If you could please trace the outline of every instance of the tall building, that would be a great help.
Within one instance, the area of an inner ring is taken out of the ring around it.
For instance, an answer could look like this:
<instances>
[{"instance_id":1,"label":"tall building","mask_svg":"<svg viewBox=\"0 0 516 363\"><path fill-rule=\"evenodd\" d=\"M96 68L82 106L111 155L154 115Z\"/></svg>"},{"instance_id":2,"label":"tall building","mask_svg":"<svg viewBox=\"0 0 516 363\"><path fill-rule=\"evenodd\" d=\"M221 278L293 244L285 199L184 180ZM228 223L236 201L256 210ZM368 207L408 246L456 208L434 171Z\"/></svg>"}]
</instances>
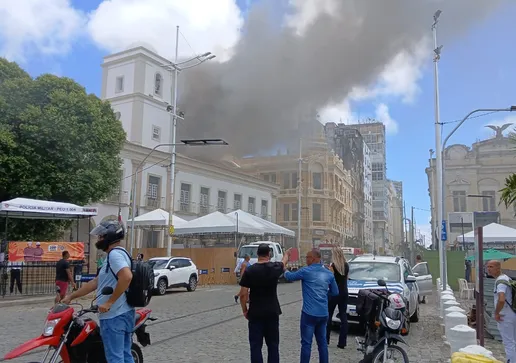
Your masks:
<instances>
[{"instance_id":1,"label":"tall building","mask_svg":"<svg viewBox=\"0 0 516 363\"><path fill-rule=\"evenodd\" d=\"M310 138L303 138L302 143L301 173L299 173L299 150L290 150L286 153L267 157L251 157L233 161L243 170L258 176L265 180L279 185L278 204L276 222L284 227L297 231L298 227L298 199L301 195L301 222L300 248L303 255L312 248L322 243L330 243L343 245L345 240L353 237L352 210L352 184L350 172L344 169L342 160L330 150L322 132Z\"/></svg>"},{"instance_id":2,"label":"tall building","mask_svg":"<svg viewBox=\"0 0 516 363\"><path fill-rule=\"evenodd\" d=\"M361 247L365 247L366 243L365 231L366 227L365 198L364 188L366 184L365 177L365 172L364 141L359 130L348 125L331 123L325 124L325 131L326 137L330 146L343 161L344 168L350 171L352 181L353 209L353 230L354 236Z\"/></svg>"},{"instance_id":3,"label":"tall building","mask_svg":"<svg viewBox=\"0 0 516 363\"><path fill-rule=\"evenodd\" d=\"M376 251L386 250L388 239L388 218L389 214L388 197L388 188L386 174L386 146L385 125L380 122L367 122L363 123L350 125L346 127L358 129L364 141L370 149L370 153L372 169L373 209L373 229L374 239L373 243Z\"/></svg>"},{"instance_id":4,"label":"tall building","mask_svg":"<svg viewBox=\"0 0 516 363\"><path fill-rule=\"evenodd\" d=\"M364 240L367 251L372 252L374 248L373 218L373 200L372 177L372 172L371 153L369 148L365 142L363 143L364 153L364 214Z\"/></svg>"},{"instance_id":5,"label":"tall building","mask_svg":"<svg viewBox=\"0 0 516 363\"><path fill-rule=\"evenodd\" d=\"M388 226L389 234L388 232L389 247L394 253L401 254L405 249L404 241L403 220L404 217L403 212L403 201L402 182L400 181L387 180L388 186L388 199L389 211Z\"/></svg>"},{"instance_id":6,"label":"tall building","mask_svg":"<svg viewBox=\"0 0 516 363\"><path fill-rule=\"evenodd\" d=\"M461 241L456 241L457 236L471 231L473 227L472 212L478 211L499 212L501 217L499 223L516 229L516 209L511 206L508 210L504 204L500 204L500 191L504 186L505 178L516 171L516 161L514 149L514 140L503 136L499 126L495 136L489 139L476 142L469 146L461 144L449 145L444 152L444 169L443 178L444 212L443 217L447 223L447 237L448 247L460 245ZM428 178L432 215L432 230L436 232L440 225L437 221L437 197L435 185L435 158L430 158L430 166L426 168ZM435 246L437 234L433 232L433 241Z\"/></svg>"}]
</instances>

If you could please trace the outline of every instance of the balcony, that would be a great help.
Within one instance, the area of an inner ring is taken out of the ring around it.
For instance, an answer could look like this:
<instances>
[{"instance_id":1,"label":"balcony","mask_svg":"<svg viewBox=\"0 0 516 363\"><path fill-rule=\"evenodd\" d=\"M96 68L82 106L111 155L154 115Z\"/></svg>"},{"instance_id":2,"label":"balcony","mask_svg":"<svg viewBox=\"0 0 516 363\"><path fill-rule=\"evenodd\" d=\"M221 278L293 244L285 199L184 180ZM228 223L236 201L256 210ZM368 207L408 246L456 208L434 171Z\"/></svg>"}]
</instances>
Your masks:
<instances>
[{"instance_id":1,"label":"balcony","mask_svg":"<svg viewBox=\"0 0 516 363\"><path fill-rule=\"evenodd\" d=\"M308 193L310 197L330 197L330 193L331 191L327 189L320 189L308 188Z\"/></svg>"},{"instance_id":2,"label":"balcony","mask_svg":"<svg viewBox=\"0 0 516 363\"><path fill-rule=\"evenodd\" d=\"M280 195L285 196L296 196L298 192L297 193L297 188L293 188L295 189L281 189L279 193Z\"/></svg>"},{"instance_id":3,"label":"balcony","mask_svg":"<svg viewBox=\"0 0 516 363\"><path fill-rule=\"evenodd\" d=\"M191 201L185 200L180 200L178 204L179 206L179 211L186 214L196 214L195 207L194 203L189 202ZM176 208L175 208L176 210L178 209Z\"/></svg>"},{"instance_id":4,"label":"balcony","mask_svg":"<svg viewBox=\"0 0 516 363\"><path fill-rule=\"evenodd\" d=\"M160 208L164 208L164 197L153 198L151 197L146 197L145 202L145 207L152 210Z\"/></svg>"},{"instance_id":5,"label":"balcony","mask_svg":"<svg viewBox=\"0 0 516 363\"><path fill-rule=\"evenodd\" d=\"M332 190L332 191L329 192L329 196L334 199L338 201L342 204L345 205L345 199L343 195Z\"/></svg>"}]
</instances>

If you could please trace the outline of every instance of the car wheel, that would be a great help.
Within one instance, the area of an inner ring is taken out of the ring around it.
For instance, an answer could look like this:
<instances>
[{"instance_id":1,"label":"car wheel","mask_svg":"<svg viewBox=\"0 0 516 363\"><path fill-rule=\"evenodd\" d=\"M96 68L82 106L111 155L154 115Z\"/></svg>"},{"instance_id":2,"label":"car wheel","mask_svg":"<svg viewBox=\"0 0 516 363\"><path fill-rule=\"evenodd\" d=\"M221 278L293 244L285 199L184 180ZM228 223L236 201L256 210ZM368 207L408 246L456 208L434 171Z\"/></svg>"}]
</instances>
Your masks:
<instances>
[{"instance_id":1,"label":"car wheel","mask_svg":"<svg viewBox=\"0 0 516 363\"><path fill-rule=\"evenodd\" d=\"M196 290L197 284L197 278L195 276L191 276L188 283L187 290L187 291L191 292Z\"/></svg>"},{"instance_id":2,"label":"car wheel","mask_svg":"<svg viewBox=\"0 0 516 363\"><path fill-rule=\"evenodd\" d=\"M410 318L410 322L414 322L415 323L419 321L419 304L417 304L416 309L414 313Z\"/></svg>"},{"instance_id":3,"label":"car wheel","mask_svg":"<svg viewBox=\"0 0 516 363\"><path fill-rule=\"evenodd\" d=\"M167 289L167 283L165 279L163 278L158 281L158 288L157 290L159 295L164 295L166 293Z\"/></svg>"}]
</instances>

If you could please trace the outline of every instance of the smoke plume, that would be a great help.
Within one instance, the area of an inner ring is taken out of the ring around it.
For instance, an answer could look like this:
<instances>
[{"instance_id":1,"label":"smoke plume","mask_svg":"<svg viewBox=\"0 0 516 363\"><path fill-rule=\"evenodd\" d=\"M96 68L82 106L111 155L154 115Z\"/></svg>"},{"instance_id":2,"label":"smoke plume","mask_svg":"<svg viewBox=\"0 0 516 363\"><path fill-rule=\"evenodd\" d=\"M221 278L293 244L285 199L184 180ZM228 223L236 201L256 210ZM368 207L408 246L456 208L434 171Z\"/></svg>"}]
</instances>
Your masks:
<instances>
[{"instance_id":1,"label":"smoke plume","mask_svg":"<svg viewBox=\"0 0 516 363\"><path fill-rule=\"evenodd\" d=\"M242 156L272 149L288 140L296 131L299 122L314 119L318 110L331 103L340 103L355 86L366 86L372 83L390 60L402 50L412 51L425 37L431 37L432 16L438 8L442 11L439 26L439 44L445 44L444 51L453 44L452 40L486 18L507 0L451 0L315 0L315 4L330 3L334 7L330 14L323 12L307 25L301 34L291 27L277 25L270 3L255 5L250 12L241 38L230 60L223 63L209 62L185 72L181 79L180 107L186 112L186 119L180 123L179 132L181 137L206 138L222 138L229 142L231 153ZM303 4L312 0L290 0L290 16L297 17ZM432 49L428 50L428 66L432 59ZM210 155L215 156L216 150L209 148Z\"/></svg>"}]
</instances>

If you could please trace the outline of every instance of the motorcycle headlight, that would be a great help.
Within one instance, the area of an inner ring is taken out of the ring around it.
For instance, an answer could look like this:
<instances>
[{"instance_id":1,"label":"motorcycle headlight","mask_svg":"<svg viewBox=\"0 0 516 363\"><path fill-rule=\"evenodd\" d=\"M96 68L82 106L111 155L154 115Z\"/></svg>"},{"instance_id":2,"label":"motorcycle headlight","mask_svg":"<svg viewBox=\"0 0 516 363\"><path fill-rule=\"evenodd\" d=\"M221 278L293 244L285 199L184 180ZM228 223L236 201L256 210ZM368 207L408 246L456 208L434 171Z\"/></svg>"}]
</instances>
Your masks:
<instances>
[{"instance_id":1,"label":"motorcycle headlight","mask_svg":"<svg viewBox=\"0 0 516 363\"><path fill-rule=\"evenodd\" d=\"M399 320L394 320L387 317L386 316L386 321L387 325L389 328L394 330L399 329L400 325L401 325L401 321Z\"/></svg>"},{"instance_id":2,"label":"motorcycle headlight","mask_svg":"<svg viewBox=\"0 0 516 363\"><path fill-rule=\"evenodd\" d=\"M47 320L45 323L45 325L43 331L43 336L52 336L55 328L58 323L61 319L59 318L57 319Z\"/></svg>"}]
</instances>

